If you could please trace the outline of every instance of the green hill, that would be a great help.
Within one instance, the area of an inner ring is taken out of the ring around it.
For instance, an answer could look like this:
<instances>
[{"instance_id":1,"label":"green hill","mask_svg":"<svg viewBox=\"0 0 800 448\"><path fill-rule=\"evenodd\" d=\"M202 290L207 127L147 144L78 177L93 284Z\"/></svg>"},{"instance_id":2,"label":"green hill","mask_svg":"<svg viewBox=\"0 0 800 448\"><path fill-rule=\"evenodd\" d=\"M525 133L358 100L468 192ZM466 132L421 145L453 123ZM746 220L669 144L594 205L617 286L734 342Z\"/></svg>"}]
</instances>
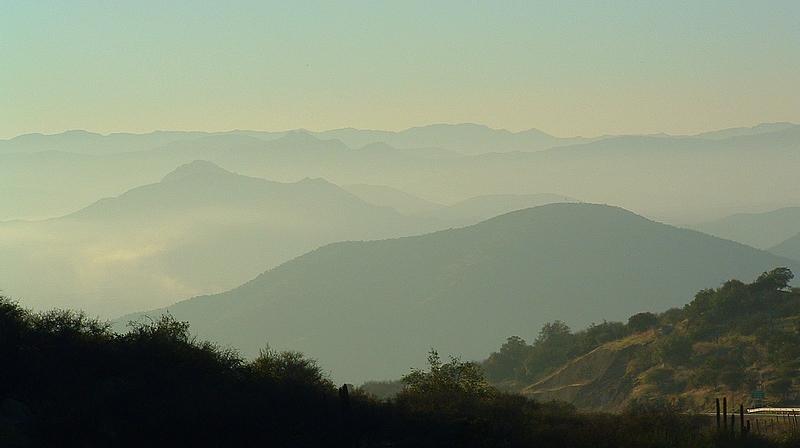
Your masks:
<instances>
[{"instance_id":1,"label":"green hill","mask_svg":"<svg viewBox=\"0 0 800 448\"><path fill-rule=\"evenodd\" d=\"M688 305L661 313L640 313L631 317L627 323L607 322L574 333L559 321L545 325L536 340L530 345L518 337L512 337L483 364L490 380L506 390L519 391L538 400L563 400L585 409L619 411L632 403L657 401L675 403L681 408L697 412L713 412L715 397L726 396L736 402L751 405L750 393L754 390L766 390L767 404L777 406L796 406L800 396L800 289L786 288L792 274L788 269L780 268L761 276L749 285L733 279L719 288L700 291Z\"/></svg>"}]
</instances>

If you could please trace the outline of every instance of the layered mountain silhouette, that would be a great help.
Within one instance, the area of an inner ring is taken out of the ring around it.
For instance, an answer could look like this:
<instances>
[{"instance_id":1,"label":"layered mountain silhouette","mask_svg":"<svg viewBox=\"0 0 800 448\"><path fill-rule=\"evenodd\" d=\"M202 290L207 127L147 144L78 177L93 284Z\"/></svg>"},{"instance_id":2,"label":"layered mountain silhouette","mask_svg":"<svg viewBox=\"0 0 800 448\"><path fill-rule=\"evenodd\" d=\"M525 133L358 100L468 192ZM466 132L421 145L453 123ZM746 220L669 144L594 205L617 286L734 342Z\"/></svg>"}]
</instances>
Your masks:
<instances>
[{"instance_id":1,"label":"layered mountain silhouette","mask_svg":"<svg viewBox=\"0 0 800 448\"><path fill-rule=\"evenodd\" d=\"M475 224L488 218L514 211L553 203L576 202L576 200L566 196L548 193L538 194L498 194L478 196L461 201L449 206L430 211L426 215L434 218L451 226L457 227L467 225Z\"/></svg>"},{"instance_id":2,"label":"layered mountain silhouette","mask_svg":"<svg viewBox=\"0 0 800 448\"><path fill-rule=\"evenodd\" d=\"M42 134L38 133L21 135L12 139L0 140L0 153L30 153L50 151L56 151L86 154L108 154L146 150L174 142L196 139L207 134L203 132L159 131L145 134L117 133L106 135L80 130L73 130L55 134Z\"/></svg>"},{"instance_id":3,"label":"layered mountain silhouette","mask_svg":"<svg viewBox=\"0 0 800 448\"><path fill-rule=\"evenodd\" d=\"M769 249L769 251L778 255L793 259L794 260L800 260L800 233L798 233L793 236L780 243Z\"/></svg>"},{"instance_id":4,"label":"layered mountain silhouette","mask_svg":"<svg viewBox=\"0 0 800 448\"><path fill-rule=\"evenodd\" d=\"M707 139L722 139L740 136L764 134L777 131L781 131L797 127L797 124L786 122L775 122L771 123L763 123L750 127L739 127L701 133L696 135L696 137Z\"/></svg>"},{"instance_id":5,"label":"layered mountain silhouette","mask_svg":"<svg viewBox=\"0 0 800 448\"><path fill-rule=\"evenodd\" d=\"M733 240L759 248L765 249L775 246L798 233L800 229L800 207L787 207L763 213L744 213L732 215L728 217L692 226L696 229L720 237Z\"/></svg>"},{"instance_id":6,"label":"layered mountain silhouette","mask_svg":"<svg viewBox=\"0 0 800 448\"><path fill-rule=\"evenodd\" d=\"M399 148L416 148L427 147L440 148L464 154L479 154L493 152L528 151L537 151L563 145L592 141L592 139L578 137L572 138L559 138L535 129L518 132L513 132L502 129L493 129L484 125L469 123L460 124L436 124L411 128L398 132L376 131L366 131L354 129L342 129L322 132L317 135L337 138L352 146L357 147L379 142L386 143Z\"/></svg>"},{"instance_id":7,"label":"layered mountain silhouette","mask_svg":"<svg viewBox=\"0 0 800 448\"><path fill-rule=\"evenodd\" d=\"M444 208L445 206L421 198L392 187L381 185L357 184L341 186L346 190L360 198L366 202L376 205L390 207L404 214L412 215L414 214L432 212Z\"/></svg>"},{"instance_id":8,"label":"layered mountain silhouette","mask_svg":"<svg viewBox=\"0 0 800 448\"><path fill-rule=\"evenodd\" d=\"M468 227L405 238L365 242L343 242L325 246L268 271L245 284L222 294L196 297L146 314L154 316L167 311L180 320L188 320L200 336L231 345L250 355L266 345L302 350L331 368L337 379L357 382L369 378L394 378L420 363L431 346L446 354L459 354L471 360L484 357L510 334L532 338L544 322L561 318L575 328L605 319L622 319L641 310L662 310L685 303L699 289L716 286L731 277L749 279L772 267L789 265L793 262L738 243L654 222L617 207L587 204L553 204L509 213ZM136 315L123 318L120 322L143 317Z\"/></svg>"},{"instance_id":9,"label":"layered mountain silhouette","mask_svg":"<svg viewBox=\"0 0 800 448\"><path fill-rule=\"evenodd\" d=\"M287 132L232 131L224 133L164 132L148 134L113 134L105 136L78 131L49 136L31 135L0 141L0 219L56 217L86 206L101 197L116 196L136 186L157 182L165 172L196 159L208 160L226 169L251 176L291 183L306 177L322 177L338 185L386 185L435 203L450 204L480 195L553 192L591 202L612 203L677 224L708 221L735 213L759 211L795 205L794 189L800 158L800 125L778 123L692 136L606 136L600 139L562 139L545 137L534 131L516 133L477 125L433 125L396 132L348 129L320 132L299 130Z\"/></svg>"},{"instance_id":10,"label":"layered mountain silhouette","mask_svg":"<svg viewBox=\"0 0 800 448\"><path fill-rule=\"evenodd\" d=\"M291 183L281 183L235 174L207 161L194 161L178 168L156 183L135 188L119 196L106 199L64 217L42 221L14 221L0 224L0 283L8 294L24 298L26 304L37 306L67 306L110 315L141 309L143 303L166 304L181 296L225 290L240 284L266 269L324 244L347 239L370 239L401 235L430 230L417 219L406 217L390 208L371 205L333 184L321 179L307 179Z\"/></svg>"}]
</instances>

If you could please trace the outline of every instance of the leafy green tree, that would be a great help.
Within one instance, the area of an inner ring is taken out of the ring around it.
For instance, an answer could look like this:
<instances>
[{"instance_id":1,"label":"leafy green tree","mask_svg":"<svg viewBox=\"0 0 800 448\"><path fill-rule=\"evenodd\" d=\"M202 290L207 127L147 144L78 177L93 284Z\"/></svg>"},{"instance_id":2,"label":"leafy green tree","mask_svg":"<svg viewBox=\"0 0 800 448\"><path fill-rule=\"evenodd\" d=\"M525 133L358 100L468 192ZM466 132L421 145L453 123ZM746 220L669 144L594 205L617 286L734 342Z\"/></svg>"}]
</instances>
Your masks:
<instances>
[{"instance_id":1,"label":"leafy green tree","mask_svg":"<svg viewBox=\"0 0 800 448\"><path fill-rule=\"evenodd\" d=\"M689 361L692 354L692 341L690 337L680 334L671 334L663 339L656 348L656 355L661 362L676 365L682 365Z\"/></svg>"},{"instance_id":2,"label":"leafy green tree","mask_svg":"<svg viewBox=\"0 0 800 448\"><path fill-rule=\"evenodd\" d=\"M569 342L572 336L572 334L569 326L562 321L558 320L544 324L537 338L534 343L534 346L541 345L562 345Z\"/></svg>"},{"instance_id":3,"label":"leafy green tree","mask_svg":"<svg viewBox=\"0 0 800 448\"><path fill-rule=\"evenodd\" d=\"M632 332L636 333L645 331L650 329L654 327L658 324L658 319L656 315L650 312L642 312L633 315L629 318L628 323L628 327Z\"/></svg>"},{"instance_id":4,"label":"leafy green tree","mask_svg":"<svg viewBox=\"0 0 800 448\"><path fill-rule=\"evenodd\" d=\"M685 318L685 313L683 309L679 308L671 308L659 314L659 321L664 324L669 324L673 325L676 324Z\"/></svg>"},{"instance_id":5,"label":"leafy green tree","mask_svg":"<svg viewBox=\"0 0 800 448\"><path fill-rule=\"evenodd\" d=\"M319 365L316 360L305 357L302 353L295 351L274 351L268 347L261 350L258 357L250 363L249 367L254 374L272 379L284 384L318 385L324 387L334 387L332 383Z\"/></svg>"},{"instance_id":6,"label":"leafy green tree","mask_svg":"<svg viewBox=\"0 0 800 448\"><path fill-rule=\"evenodd\" d=\"M758 289L779 290L785 290L794 277L794 275L790 269L785 267L779 267L767 272L762 273L752 285Z\"/></svg>"},{"instance_id":7,"label":"leafy green tree","mask_svg":"<svg viewBox=\"0 0 800 448\"><path fill-rule=\"evenodd\" d=\"M428 370L414 369L409 373L402 377L401 381L406 385L406 392L431 396L452 395L479 397L490 396L494 391L485 378L479 366L472 362L462 362L458 357L451 357L449 362L443 362L436 350L430 350L428 357Z\"/></svg>"},{"instance_id":8,"label":"leafy green tree","mask_svg":"<svg viewBox=\"0 0 800 448\"><path fill-rule=\"evenodd\" d=\"M501 347L499 352L492 353L483 365L484 370L487 376L491 381L498 382L511 379L521 380L524 375L524 362L531 352L531 346L528 345L525 340L517 336L512 336L507 338L506 342Z\"/></svg>"},{"instance_id":9,"label":"leafy green tree","mask_svg":"<svg viewBox=\"0 0 800 448\"><path fill-rule=\"evenodd\" d=\"M574 341L568 355L571 358L585 354L605 343L622 338L629 334L629 330L626 325L620 322L611 322L605 321L599 324L593 323L587 328L574 334Z\"/></svg>"}]
</instances>

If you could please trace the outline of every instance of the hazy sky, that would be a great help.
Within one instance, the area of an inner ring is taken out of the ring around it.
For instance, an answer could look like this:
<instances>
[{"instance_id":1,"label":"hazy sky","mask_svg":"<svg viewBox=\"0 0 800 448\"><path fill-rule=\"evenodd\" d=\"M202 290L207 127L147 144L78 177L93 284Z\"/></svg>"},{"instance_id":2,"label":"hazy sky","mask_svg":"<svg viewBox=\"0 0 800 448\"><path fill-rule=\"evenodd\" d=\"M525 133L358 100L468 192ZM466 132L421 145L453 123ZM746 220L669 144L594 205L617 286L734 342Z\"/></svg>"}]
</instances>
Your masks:
<instances>
[{"instance_id":1,"label":"hazy sky","mask_svg":"<svg viewBox=\"0 0 800 448\"><path fill-rule=\"evenodd\" d=\"M275 130L302 127L318 130L348 126L393 129L435 122L475 122L516 130L533 127L558 135L665 132L681 133L774 121L800 121L800 3L796 1L549 1L279 1L0 1L0 138L28 132L52 132L79 128L101 132L164 129L224 130L238 128Z\"/></svg>"}]
</instances>

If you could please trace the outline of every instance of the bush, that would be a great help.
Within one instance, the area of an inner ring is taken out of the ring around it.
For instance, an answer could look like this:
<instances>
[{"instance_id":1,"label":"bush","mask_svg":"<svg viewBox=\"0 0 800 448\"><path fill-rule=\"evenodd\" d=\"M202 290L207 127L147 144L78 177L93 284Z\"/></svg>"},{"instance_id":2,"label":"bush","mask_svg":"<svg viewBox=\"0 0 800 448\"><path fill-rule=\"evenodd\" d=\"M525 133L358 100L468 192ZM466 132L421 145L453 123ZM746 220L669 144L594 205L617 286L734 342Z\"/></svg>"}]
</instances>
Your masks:
<instances>
[{"instance_id":1,"label":"bush","mask_svg":"<svg viewBox=\"0 0 800 448\"><path fill-rule=\"evenodd\" d=\"M306 358L301 352L291 351L278 352L267 348L260 351L259 356L248 366L250 371L258 377L263 377L284 384L314 385L323 388L334 388L333 384L314 359Z\"/></svg>"},{"instance_id":2,"label":"bush","mask_svg":"<svg viewBox=\"0 0 800 448\"><path fill-rule=\"evenodd\" d=\"M627 325L630 331L636 333L645 331L650 329L656 326L659 322L657 317L655 314L648 312L644 312L633 315L629 319Z\"/></svg>"},{"instance_id":3,"label":"bush","mask_svg":"<svg viewBox=\"0 0 800 448\"><path fill-rule=\"evenodd\" d=\"M689 361L692 354L692 341L689 336L673 333L668 336L664 337L656 347L656 356L663 362L675 365L682 365Z\"/></svg>"}]
</instances>

